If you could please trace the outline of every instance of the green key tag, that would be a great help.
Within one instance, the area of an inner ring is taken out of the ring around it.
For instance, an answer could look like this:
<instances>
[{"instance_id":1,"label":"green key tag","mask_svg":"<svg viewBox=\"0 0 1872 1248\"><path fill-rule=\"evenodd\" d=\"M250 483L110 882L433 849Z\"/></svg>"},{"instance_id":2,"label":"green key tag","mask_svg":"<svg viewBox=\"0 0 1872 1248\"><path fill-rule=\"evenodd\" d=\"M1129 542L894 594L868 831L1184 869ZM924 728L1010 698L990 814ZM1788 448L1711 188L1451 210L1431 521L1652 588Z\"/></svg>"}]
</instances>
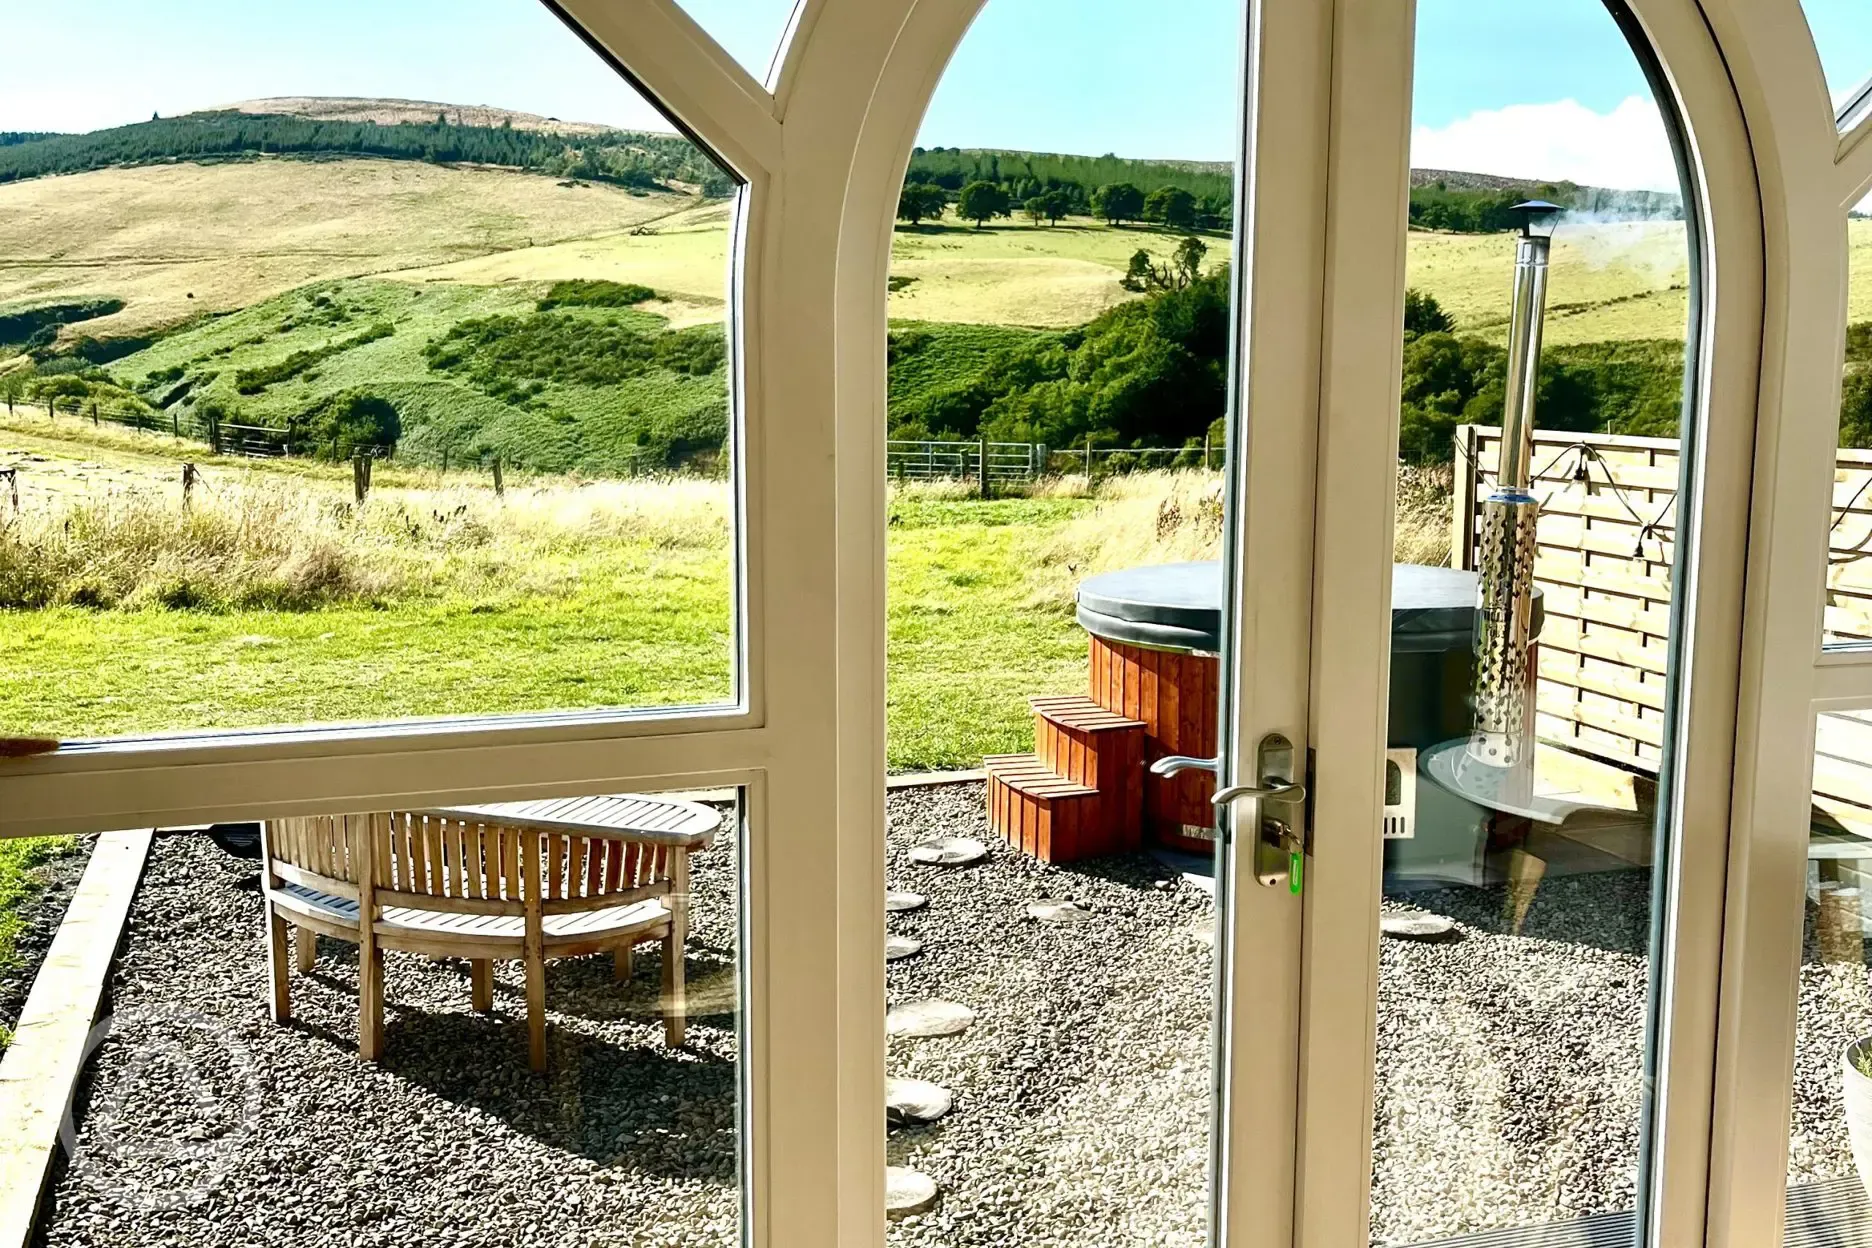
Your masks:
<instances>
[{"instance_id":1,"label":"green key tag","mask_svg":"<svg viewBox=\"0 0 1872 1248\"><path fill-rule=\"evenodd\" d=\"M1304 855L1300 852L1294 851L1289 854L1289 880L1290 894L1295 895L1301 894L1303 886Z\"/></svg>"}]
</instances>

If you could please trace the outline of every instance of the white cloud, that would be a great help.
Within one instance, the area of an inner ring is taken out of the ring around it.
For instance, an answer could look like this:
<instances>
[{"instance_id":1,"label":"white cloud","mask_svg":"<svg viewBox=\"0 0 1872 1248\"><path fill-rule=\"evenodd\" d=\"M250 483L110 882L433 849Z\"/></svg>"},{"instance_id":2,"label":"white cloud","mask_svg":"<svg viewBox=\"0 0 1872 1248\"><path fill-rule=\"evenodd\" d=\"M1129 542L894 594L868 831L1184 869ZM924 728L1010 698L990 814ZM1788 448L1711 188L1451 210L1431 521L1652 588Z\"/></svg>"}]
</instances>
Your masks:
<instances>
[{"instance_id":1,"label":"white cloud","mask_svg":"<svg viewBox=\"0 0 1872 1248\"><path fill-rule=\"evenodd\" d=\"M1549 103L1513 105L1497 110L1480 110L1440 128L1417 126L1412 135L1411 163L1415 167L1560 181L1613 189L1675 191L1680 189L1667 134L1654 103L1635 95L1624 100L1609 113L1599 113L1571 99Z\"/></svg>"}]
</instances>

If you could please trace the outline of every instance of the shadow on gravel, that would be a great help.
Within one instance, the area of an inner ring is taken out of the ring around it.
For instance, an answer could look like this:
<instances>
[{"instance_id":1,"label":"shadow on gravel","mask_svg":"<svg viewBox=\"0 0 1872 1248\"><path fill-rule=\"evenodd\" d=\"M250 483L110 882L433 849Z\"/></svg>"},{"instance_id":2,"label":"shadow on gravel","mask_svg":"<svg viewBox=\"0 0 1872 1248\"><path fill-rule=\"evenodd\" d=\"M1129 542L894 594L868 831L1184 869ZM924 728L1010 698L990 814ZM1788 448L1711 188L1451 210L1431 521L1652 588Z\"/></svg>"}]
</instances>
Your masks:
<instances>
[{"instance_id":1,"label":"shadow on gravel","mask_svg":"<svg viewBox=\"0 0 1872 1248\"><path fill-rule=\"evenodd\" d=\"M388 1026L384 1068L455 1104L482 1112L552 1147L608 1167L618 1165L675 1177L733 1182L736 1170L736 1069L733 1060L690 1050L670 1050L648 1036L642 1045L623 1045L561 1027L548 1029L551 1068L545 1076L534 1075L526 1064L526 1035L523 1019L406 1010Z\"/></svg>"},{"instance_id":2,"label":"shadow on gravel","mask_svg":"<svg viewBox=\"0 0 1872 1248\"><path fill-rule=\"evenodd\" d=\"M1540 883L1518 932L1512 921L1513 907L1509 885L1502 884L1479 887L1416 888L1387 896L1445 916L1477 932L1588 946L1615 953L1645 956L1649 949L1651 876L1648 870L1627 870L1548 878Z\"/></svg>"}]
</instances>

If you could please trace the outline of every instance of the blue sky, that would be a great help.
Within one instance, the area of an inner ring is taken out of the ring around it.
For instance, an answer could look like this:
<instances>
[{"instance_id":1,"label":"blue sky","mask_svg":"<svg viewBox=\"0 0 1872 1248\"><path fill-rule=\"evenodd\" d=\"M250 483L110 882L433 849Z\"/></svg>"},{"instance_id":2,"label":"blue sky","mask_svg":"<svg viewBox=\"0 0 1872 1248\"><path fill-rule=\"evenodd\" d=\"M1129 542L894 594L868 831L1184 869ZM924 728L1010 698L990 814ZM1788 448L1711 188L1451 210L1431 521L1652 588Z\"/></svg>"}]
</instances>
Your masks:
<instances>
[{"instance_id":1,"label":"blue sky","mask_svg":"<svg viewBox=\"0 0 1872 1248\"><path fill-rule=\"evenodd\" d=\"M12 58L0 83L0 129L90 129L265 95L378 95L497 105L567 118L636 126L659 125L659 117L532 0L61 0L11 7L7 41L37 54ZM950 67L923 127L922 143L1226 160L1232 145L1240 0L990 0ZM1425 165L1625 186L1671 185L1668 151L1638 67L1598 0L1420 0L1413 161ZM763 75L793 0L689 0L689 11L757 76ZM1872 73L1872 0L1805 0L1836 93Z\"/></svg>"}]
</instances>

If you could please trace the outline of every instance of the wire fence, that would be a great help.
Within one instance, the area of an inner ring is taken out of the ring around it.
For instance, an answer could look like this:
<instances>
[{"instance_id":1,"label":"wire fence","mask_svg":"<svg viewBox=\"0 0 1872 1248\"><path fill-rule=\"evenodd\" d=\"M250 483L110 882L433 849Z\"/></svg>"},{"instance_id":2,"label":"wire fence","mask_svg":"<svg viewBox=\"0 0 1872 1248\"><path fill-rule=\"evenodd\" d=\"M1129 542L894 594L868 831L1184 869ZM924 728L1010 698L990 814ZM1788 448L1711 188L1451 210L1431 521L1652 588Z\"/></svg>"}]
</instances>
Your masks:
<instances>
[{"instance_id":1,"label":"wire fence","mask_svg":"<svg viewBox=\"0 0 1872 1248\"><path fill-rule=\"evenodd\" d=\"M1221 468L1224 451L1208 441L1182 446L1134 447L1085 446L1065 448L1039 443L974 440L891 440L887 442L886 475L900 481L970 481L986 490L1030 484L1048 476L1079 474L1092 478L1174 468ZM31 400L16 398L5 407L13 420L40 414L54 425L69 421L117 427L201 444L211 454L260 459L306 458L338 463L361 457L382 461L396 456L396 445L357 443L334 436L328 446L315 444L282 428L227 421L212 405L172 406L164 410L107 397L55 394ZM498 450L444 444L418 447L420 461L443 471L487 471L512 466ZM616 475L634 477L668 470L665 457L651 447L619 451L622 464Z\"/></svg>"},{"instance_id":2,"label":"wire fence","mask_svg":"<svg viewBox=\"0 0 1872 1248\"><path fill-rule=\"evenodd\" d=\"M1057 448L1041 443L947 440L891 440L886 443L886 474L893 479L909 481L960 480L983 483L988 487L1031 483L1043 477L1072 474L1096 477L1174 468L1220 468L1223 457L1222 448L1207 443L1174 447L1103 447Z\"/></svg>"}]
</instances>

